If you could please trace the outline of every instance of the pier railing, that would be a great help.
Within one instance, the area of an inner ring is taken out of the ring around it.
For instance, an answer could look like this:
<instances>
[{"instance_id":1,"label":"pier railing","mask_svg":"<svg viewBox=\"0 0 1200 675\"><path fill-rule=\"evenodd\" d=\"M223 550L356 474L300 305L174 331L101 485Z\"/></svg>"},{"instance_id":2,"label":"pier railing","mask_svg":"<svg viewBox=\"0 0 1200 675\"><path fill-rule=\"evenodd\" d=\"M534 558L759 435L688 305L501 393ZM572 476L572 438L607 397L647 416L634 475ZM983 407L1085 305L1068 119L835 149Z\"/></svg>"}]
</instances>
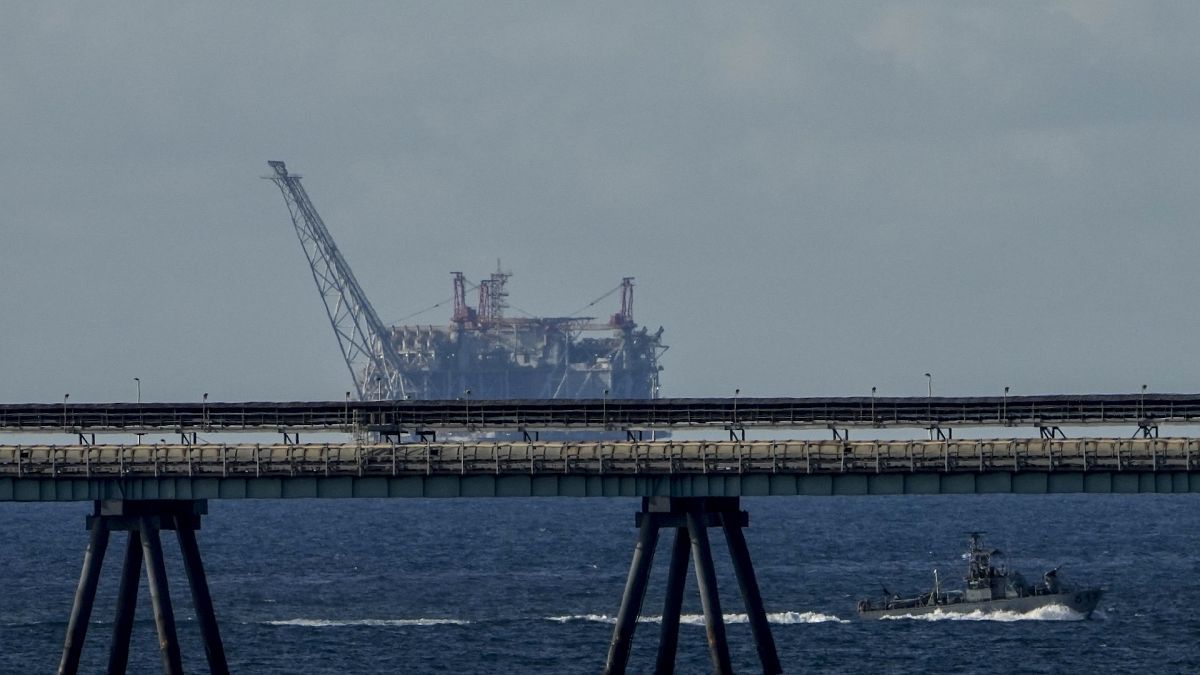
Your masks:
<instances>
[{"instance_id":1,"label":"pier railing","mask_svg":"<svg viewBox=\"0 0 1200 675\"><path fill-rule=\"evenodd\" d=\"M1132 425L1200 424L1200 394L1126 394L963 397L717 398L629 400L327 401L319 402L67 403L0 404L0 431L72 433L132 432L156 430L220 432L271 431L371 431L396 435L430 429L507 430L605 428L611 429L756 427L761 428L1015 426Z\"/></svg>"}]
</instances>

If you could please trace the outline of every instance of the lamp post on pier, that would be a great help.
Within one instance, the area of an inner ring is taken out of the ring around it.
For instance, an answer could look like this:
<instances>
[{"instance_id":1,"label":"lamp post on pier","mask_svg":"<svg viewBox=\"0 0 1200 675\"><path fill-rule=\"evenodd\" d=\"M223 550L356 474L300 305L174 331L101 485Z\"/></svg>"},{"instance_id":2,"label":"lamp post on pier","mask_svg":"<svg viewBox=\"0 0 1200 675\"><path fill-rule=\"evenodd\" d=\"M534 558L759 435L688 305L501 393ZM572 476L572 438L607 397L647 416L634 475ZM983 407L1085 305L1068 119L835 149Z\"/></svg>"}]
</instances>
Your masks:
<instances>
[{"instance_id":1,"label":"lamp post on pier","mask_svg":"<svg viewBox=\"0 0 1200 675\"><path fill-rule=\"evenodd\" d=\"M932 404L932 377L931 373L927 372L923 375L927 378L927 416L932 426L932 414L931 410Z\"/></svg>"},{"instance_id":2,"label":"lamp post on pier","mask_svg":"<svg viewBox=\"0 0 1200 675\"><path fill-rule=\"evenodd\" d=\"M136 385L136 401L139 408L139 424L141 421L141 413L140 408L142 399L141 394L141 382L140 377L134 377L133 379ZM144 432L136 432L137 440L137 445L141 445L144 434Z\"/></svg>"}]
</instances>

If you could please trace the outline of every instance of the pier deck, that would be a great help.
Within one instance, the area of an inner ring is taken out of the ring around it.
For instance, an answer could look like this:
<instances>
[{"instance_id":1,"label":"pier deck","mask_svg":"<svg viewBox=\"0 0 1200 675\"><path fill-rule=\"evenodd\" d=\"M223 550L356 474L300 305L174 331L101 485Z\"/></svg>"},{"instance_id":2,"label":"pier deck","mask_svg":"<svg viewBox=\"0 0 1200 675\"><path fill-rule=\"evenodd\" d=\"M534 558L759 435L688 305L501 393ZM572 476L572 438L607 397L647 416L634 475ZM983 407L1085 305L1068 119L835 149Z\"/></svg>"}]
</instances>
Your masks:
<instances>
[{"instance_id":1,"label":"pier deck","mask_svg":"<svg viewBox=\"0 0 1200 675\"><path fill-rule=\"evenodd\" d=\"M63 500L336 497L723 496L1021 492L1200 492L1200 438L1093 439L1010 439L929 441L726 441L473 443L110 445L63 446L45 445L0 446L0 501L59 501Z\"/></svg>"}]
</instances>

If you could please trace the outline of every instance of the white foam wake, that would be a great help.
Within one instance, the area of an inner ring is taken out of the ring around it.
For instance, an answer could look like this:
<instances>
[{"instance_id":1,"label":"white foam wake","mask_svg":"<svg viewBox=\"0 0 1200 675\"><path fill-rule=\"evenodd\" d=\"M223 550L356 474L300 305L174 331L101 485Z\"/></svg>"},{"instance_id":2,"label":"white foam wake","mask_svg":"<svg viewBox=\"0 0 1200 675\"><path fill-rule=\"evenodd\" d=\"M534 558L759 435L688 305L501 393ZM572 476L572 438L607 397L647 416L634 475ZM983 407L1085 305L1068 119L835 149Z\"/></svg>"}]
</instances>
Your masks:
<instances>
[{"instance_id":1,"label":"white foam wake","mask_svg":"<svg viewBox=\"0 0 1200 675\"><path fill-rule=\"evenodd\" d=\"M450 625L468 625L469 621L456 619L434 618L400 619L374 619L340 620L314 619L297 618L285 620L275 620L264 622L269 625L282 626L320 627L354 627L358 626L377 627L396 627Z\"/></svg>"},{"instance_id":2,"label":"white foam wake","mask_svg":"<svg viewBox=\"0 0 1200 675\"><path fill-rule=\"evenodd\" d=\"M768 613L767 617L770 623L781 624L802 624L825 623L831 622L836 623L850 623L848 620L842 619L834 615L824 614L817 612L781 612L779 613Z\"/></svg>"},{"instance_id":3,"label":"white foam wake","mask_svg":"<svg viewBox=\"0 0 1200 675\"><path fill-rule=\"evenodd\" d=\"M880 618L887 620L911 620L934 621L950 620L961 621L992 621L1003 622L1026 621L1077 621L1086 619L1087 615L1073 610L1064 605L1053 604L1034 609L1027 612L1006 611L1002 610L994 611L975 610L969 613L945 612L939 609L927 614L909 614L894 616L885 616Z\"/></svg>"},{"instance_id":4,"label":"white foam wake","mask_svg":"<svg viewBox=\"0 0 1200 675\"><path fill-rule=\"evenodd\" d=\"M836 616L813 612L788 612L767 613L768 623L777 624L806 624L831 622L838 623L847 623L849 622ZM561 623L578 621L616 624L616 618L607 615L595 614L583 614L579 615L551 616L545 619ZM682 614L679 622L684 625L704 625L704 614ZM748 623L748 617L745 613L723 614L724 622L728 624L741 624ZM653 623L657 624L662 622L662 616L642 616L637 620L641 623Z\"/></svg>"},{"instance_id":5,"label":"white foam wake","mask_svg":"<svg viewBox=\"0 0 1200 675\"><path fill-rule=\"evenodd\" d=\"M575 622L595 622L613 624L617 623L615 617L610 617L606 615L596 614L583 614L581 615L569 615L545 617L546 620L562 623Z\"/></svg>"}]
</instances>

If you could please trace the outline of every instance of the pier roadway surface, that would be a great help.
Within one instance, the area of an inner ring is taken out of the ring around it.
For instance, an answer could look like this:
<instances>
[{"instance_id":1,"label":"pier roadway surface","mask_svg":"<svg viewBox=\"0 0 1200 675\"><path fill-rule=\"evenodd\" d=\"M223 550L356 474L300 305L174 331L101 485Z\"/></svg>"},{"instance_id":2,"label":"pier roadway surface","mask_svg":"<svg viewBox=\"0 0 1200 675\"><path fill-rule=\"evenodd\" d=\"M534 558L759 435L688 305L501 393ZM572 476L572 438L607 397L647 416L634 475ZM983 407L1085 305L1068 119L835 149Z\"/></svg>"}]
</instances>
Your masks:
<instances>
[{"instance_id":1,"label":"pier roadway surface","mask_svg":"<svg viewBox=\"0 0 1200 675\"><path fill-rule=\"evenodd\" d=\"M722 398L627 400L490 400L402 401L115 403L74 404L66 403L0 404L0 431L90 433L165 430L241 431L254 430L301 431L363 429L387 434L442 429L509 430L595 428L753 428L1036 426L1200 424L1200 394L1138 394L960 397Z\"/></svg>"},{"instance_id":2,"label":"pier roadway surface","mask_svg":"<svg viewBox=\"0 0 1200 675\"><path fill-rule=\"evenodd\" d=\"M713 496L938 494L943 493L1200 492L1200 438L1096 439L1019 439L927 441L586 442L365 444L45 445L0 446L0 501L56 501L114 499L605 496L614 497L659 496L688 497Z\"/></svg>"}]
</instances>

